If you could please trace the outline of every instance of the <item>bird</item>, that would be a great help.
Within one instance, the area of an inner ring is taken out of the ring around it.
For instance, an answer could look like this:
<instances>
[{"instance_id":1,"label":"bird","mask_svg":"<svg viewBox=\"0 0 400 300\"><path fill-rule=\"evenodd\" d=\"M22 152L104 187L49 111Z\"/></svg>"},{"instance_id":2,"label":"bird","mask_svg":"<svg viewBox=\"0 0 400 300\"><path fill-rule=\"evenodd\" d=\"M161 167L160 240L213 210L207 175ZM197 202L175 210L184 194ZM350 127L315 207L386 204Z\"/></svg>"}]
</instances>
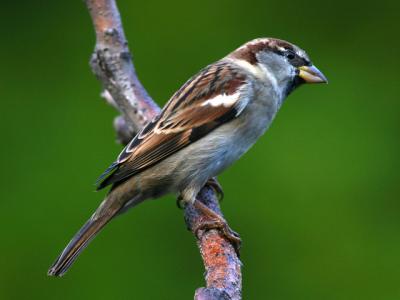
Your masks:
<instances>
[{"instance_id":1,"label":"bird","mask_svg":"<svg viewBox=\"0 0 400 300\"><path fill-rule=\"evenodd\" d=\"M203 186L241 157L267 130L288 95L297 88L305 83L328 83L327 78L314 66L306 52L297 46L284 40L273 38L258 38L244 44L223 58L207 66L192 77L173 95L158 115L145 126L126 146L118 157L97 181L97 190L112 186L98 208L67 245L48 271L49 276L63 276L84 248L109 221L131 208L148 199L154 199L170 193L178 194L182 205L192 204L210 218L226 236L236 242L239 238L228 226L225 220L195 198Z\"/></svg>"}]
</instances>

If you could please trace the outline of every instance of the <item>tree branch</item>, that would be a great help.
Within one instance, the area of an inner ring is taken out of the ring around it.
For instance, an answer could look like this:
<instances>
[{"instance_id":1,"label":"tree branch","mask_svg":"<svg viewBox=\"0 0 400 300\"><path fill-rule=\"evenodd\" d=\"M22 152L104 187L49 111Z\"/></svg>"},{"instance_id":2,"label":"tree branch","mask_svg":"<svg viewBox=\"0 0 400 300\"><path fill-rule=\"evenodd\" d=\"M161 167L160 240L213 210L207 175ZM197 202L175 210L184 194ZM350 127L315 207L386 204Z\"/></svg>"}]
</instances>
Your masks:
<instances>
[{"instance_id":1,"label":"tree branch","mask_svg":"<svg viewBox=\"0 0 400 300\"><path fill-rule=\"evenodd\" d=\"M117 133L119 142L126 145L136 132L159 113L160 109L150 97L140 82L136 74L123 29L119 12L116 5L115 0L85 0L92 19L96 34L96 45L91 61L92 70L102 84L104 89L102 96L122 114L113 121ZM241 300L241 263L232 244L218 230L212 229L210 230L201 230L196 237L198 246L205 266L207 287L196 289L195 300L218 300L222 299ZM222 216L216 194L211 187L205 186L198 195L198 199ZM185 220L188 228L194 233L194 228L204 220L204 216L190 204L185 209Z\"/></svg>"}]
</instances>

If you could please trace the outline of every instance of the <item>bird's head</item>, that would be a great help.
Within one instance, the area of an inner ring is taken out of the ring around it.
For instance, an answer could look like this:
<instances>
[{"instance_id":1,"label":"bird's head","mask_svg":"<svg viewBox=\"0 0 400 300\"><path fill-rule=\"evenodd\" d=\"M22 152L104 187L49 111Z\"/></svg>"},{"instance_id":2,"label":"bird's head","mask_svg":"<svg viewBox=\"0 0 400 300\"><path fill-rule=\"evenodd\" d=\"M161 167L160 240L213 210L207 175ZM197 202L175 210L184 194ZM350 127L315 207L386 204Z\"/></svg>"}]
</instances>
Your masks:
<instances>
[{"instance_id":1,"label":"bird's head","mask_svg":"<svg viewBox=\"0 0 400 300\"><path fill-rule=\"evenodd\" d=\"M271 38L261 38L250 41L234 51L228 56L234 59L244 61L248 64L249 69L252 67L260 74L267 80L279 85L286 95L302 84L305 83L328 83L327 78L312 63L306 52L297 46L283 40Z\"/></svg>"}]
</instances>

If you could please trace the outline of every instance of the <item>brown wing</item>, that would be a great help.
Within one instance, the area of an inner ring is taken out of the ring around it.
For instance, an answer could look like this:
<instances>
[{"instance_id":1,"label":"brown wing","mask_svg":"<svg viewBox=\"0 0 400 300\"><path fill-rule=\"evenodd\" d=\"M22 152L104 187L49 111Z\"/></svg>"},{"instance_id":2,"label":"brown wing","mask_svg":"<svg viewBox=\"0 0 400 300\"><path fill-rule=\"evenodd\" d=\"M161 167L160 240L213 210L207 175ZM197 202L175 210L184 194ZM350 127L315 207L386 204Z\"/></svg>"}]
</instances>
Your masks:
<instances>
[{"instance_id":1,"label":"brown wing","mask_svg":"<svg viewBox=\"0 0 400 300\"><path fill-rule=\"evenodd\" d=\"M189 80L181 89L177 91L166 105L160 115L147 125L125 148L119 156L116 162L112 164L98 180L98 190L110 184L118 183L142 171L201 138L214 129L238 116L247 104L248 95L243 95L243 87L247 84L244 76L238 73L234 66L222 61L207 67L194 77Z\"/></svg>"}]
</instances>

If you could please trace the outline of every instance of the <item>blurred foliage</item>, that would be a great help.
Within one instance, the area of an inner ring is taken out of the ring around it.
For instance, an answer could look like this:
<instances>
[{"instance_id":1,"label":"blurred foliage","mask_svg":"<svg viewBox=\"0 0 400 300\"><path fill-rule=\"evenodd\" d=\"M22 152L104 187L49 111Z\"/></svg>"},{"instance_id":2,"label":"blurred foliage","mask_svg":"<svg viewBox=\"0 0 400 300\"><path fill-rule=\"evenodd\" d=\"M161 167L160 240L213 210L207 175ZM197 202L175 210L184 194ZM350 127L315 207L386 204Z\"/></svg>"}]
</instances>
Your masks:
<instances>
[{"instance_id":1,"label":"blurred foliage","mask_svg":"<svg viewBox=\"0 0 400 300\"><path fill-rule=\"evenodd\" d=\"M286 0L212 1L149 1L118 1L139 76L151 95L162 105L183 82L202 67L222 57L241 44L256 37L271 36L286 39L306 49L315 63L329 78L330 84L303 87L290 96L269 131L248 154L220 177L226 196L222 207L232 227L242 234L243 241L244 299L340 299L400 299L400 265L399 138L400 112L399 89L399 1L311 1L295 2ZM0 20L1 45L0 50L0 125L2 130L1 165L0 237L0 299L192 299L195 288L203 285L203 267L192 235L186 231L181 212L176 208L173 196L146 203L113 222L94 241L64 278L58 279L46 277L46 270L71 237L102 199L104 193L94 193L93 182L122 149L114 141L112 120L116 113L99 98L100 86L89 69L88 60L94 45L94 35L90 19L82 1L38 1L1 1Z\"/></svg>"}]
</instances>

